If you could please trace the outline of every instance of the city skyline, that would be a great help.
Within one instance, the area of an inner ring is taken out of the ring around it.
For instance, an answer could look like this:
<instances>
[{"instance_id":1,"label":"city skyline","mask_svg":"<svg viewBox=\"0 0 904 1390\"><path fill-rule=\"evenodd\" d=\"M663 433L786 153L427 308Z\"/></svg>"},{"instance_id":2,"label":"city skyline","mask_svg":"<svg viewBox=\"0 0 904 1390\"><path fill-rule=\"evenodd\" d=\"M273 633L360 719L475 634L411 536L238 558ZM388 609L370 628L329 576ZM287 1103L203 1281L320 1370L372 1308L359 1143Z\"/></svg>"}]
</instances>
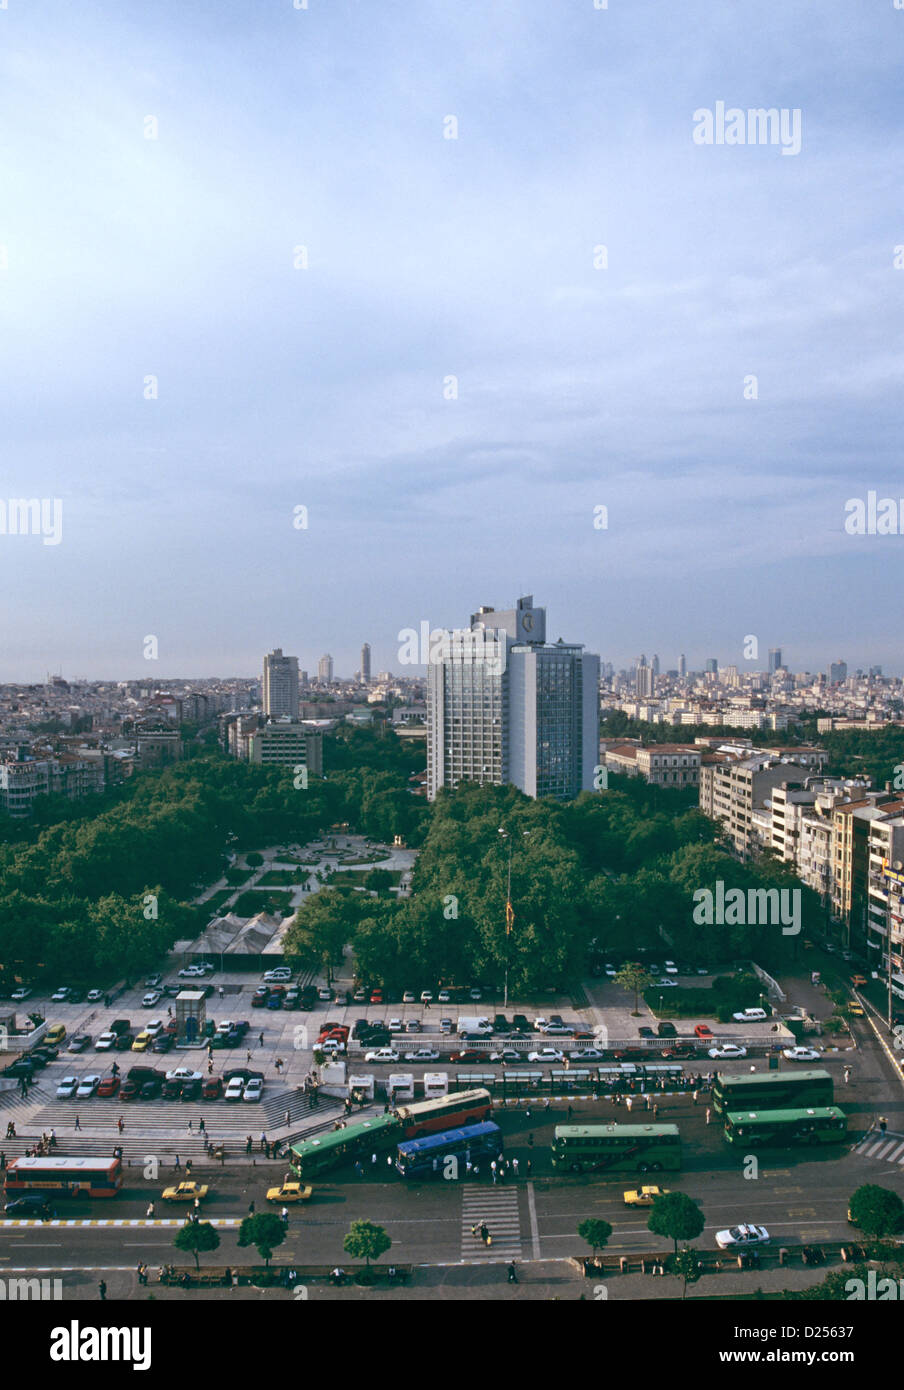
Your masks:
<instances>
[{"instance_id":1,"label":"city skyline","mask_svg":"<svg viewBox=\"0 0 904 1390\"><path fill-rule=\"evenodd\" d=\"M797 669L820 670L844 648L849 664L901 672L898 640L877 597L903 535L859 533L850 504L900 494L898 376L901 219L893 164L902 28L891 4L854 13L838 0L819 7L764 5L738 41L738 17L701 1L649 0L641 23L628 5L553 7L530 0L503 14L471 0L356 8L285 5L254 17L237 0L127 12L102 2L74 10L5 13L0 106L9 199L0 227L6 497L61 502L55 536L0 534L0 580L17 620L6 628L0 679L39 680L49 667L108 680L141 672L144 638L156 637L161 670L256 670L268 641L355 670L361 633L371 634L375 669L391 668L394 632L424 620L443 628L471 605L477 571L483 593L514 596L510 575L542 594L551 613L569 613L582 640L621 666L637 648L671 652L676 622L739 667L745 634L794 650ZM733 104L799 113L800 149L704 144L695 138L700 112Z\"/></svg>"}]
</instances>

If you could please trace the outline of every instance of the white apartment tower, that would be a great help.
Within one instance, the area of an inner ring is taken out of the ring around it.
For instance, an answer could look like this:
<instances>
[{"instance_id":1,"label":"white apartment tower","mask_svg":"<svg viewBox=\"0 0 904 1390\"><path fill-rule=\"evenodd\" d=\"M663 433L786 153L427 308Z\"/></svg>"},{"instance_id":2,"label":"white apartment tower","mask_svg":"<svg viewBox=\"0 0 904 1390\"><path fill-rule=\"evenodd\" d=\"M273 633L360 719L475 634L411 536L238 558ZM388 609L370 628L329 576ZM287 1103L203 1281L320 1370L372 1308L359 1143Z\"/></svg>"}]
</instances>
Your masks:
<instances>
[{"instance_id":1,"label":"white apartment tower","mask_svg":"<svg viewBox=\"0 0 904 1390\"><path fill-rule=\"evenodd\" d=\"M262 689L262 699L263 709L268 718L275 719L287 717L294 721L298 719L299 711L298 657L285 656L279 647L264 657Z\"/></svg>"},{"instance_id":2,"label":"white apartment tower","mask_svg":"<svg viewBox=\"0 0 904 1390\"><path fill-rule=\"evenodd\" d=\"M427 738L428 798L434 799L439 789L467 780L514 785L531 797L573 798L583 789L592 789L599 756L599 657L584 652L581 644L546 641L546 614L529 595L519 598L515 609L499 611L484 606L472 616L470 628L446 632L428 669Z\"/></svg>"},{"instance_id":3,"label":"white apartment tower","mask_svg":"<svg viewBox=\"0 0 904 1390\"><path fill-rule=\"evenodd\" d=\"M331 655L325 654L320 659L318 663L318 682L321 684L331 684L333 681L333 659Z\"/></svg>"}]
</instances>

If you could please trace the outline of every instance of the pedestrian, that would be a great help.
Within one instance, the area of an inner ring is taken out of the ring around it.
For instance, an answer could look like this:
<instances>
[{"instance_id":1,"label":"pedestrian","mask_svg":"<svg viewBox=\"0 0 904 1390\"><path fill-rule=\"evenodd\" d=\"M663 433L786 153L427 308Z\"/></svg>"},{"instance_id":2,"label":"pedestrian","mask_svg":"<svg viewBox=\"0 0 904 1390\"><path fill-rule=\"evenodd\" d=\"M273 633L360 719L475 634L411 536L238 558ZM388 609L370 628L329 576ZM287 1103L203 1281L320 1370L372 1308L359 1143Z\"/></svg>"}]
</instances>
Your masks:
<instances>
[{"instance_id":1,"label":"pedestrian","mask_svg":"<svg viewBox=\"0 0 904 1390\"><path fill-rule=\"evenodd\" d=\"M572 1118L573 1112L573 1108L570 1103L567 1108L567 1119L570 1124Z\"/></svg>"},{"instance_id":2,"label":"pedestrian","mask_svg":"<svg viewBox=\"0 0 904 1390\"><path fill-rule=\"evenodd\" d=\"M107 1285L105 1281L101 1280L98 1285L100 1301L106 1301Z\"/></svg>"},{"instance_id":3,"label":"pedestrian","mask_svg":"<svg viewBox=\"0 0 904 1390\"><path fill-rule=\"evenodd\" d=\"M355 1171L359 1177L364 1178L364 1169L359 1159L354 1164Z\"/></svg>"},{"instance_id":4,"label":"pedestrian","mask_svg":"<svg viewBox=\"0 0 904 1390\"><path fill-rule=\"evenodd\" d=\"M181 1167L180 1161L178 1153L175 1155L174 1170L179 1170Z\"/></svg>"},{"instance_id":5,"label":"pedestrian","mask_svg":"<svg viewBox=\"0 0 904 1390\"><path fill-rule=\"evenodd\" d=\"M246 1052L246 1063L250 1063L252 1059L252 1054L249 1048Z\"/></svg>"},{"instance_id":6,"label":"pedestrian","mask_svg":"<svg viewBox=\"0 0 904 1390\"><path fill-rule=\"evenodd\" d=\"M513 1158L511 1161L512 1168L515 1179L517 1180L519 1175L519 1161L517 1158Z\"/></svg>"},{"instance_id":7,"label":"pedestrian","mask_svg":"<svg viewBox=\"0 0 904 1390\"><path fill-rule=\"evenodd\" d=\"M253 1200L249 1204L248 1212L249 1210L249 1216L254 1216L255 1212L255 1204Z\"/></svg>"},{"instance_id":8,"label":"pedestrian","mask_svg":"<svg viewBox=\"0 0 904 1390\"><path fill-rule=\"evenodd\" d=\"M136 1272L139 1285L141 1285L143 1281L142 1279L143 1267L140 1261L139 1261Z\"/></svg>"},{"instance_id":9,"label":"pedestrian","mask_svg":"<svg viewBox=\"0 0 904 1390\"><path fill-rule=\"evenodd\" d=\"M493 1185L495 1185L497 1181L497 1164L495 1160L492 1160L490 1166L491 1172Z\"/></svg>"},{"instance_id":10,"label":"pedestrian","mask_svg":"<svg viewBox=\"0 0 904 1390\"><path fill-rule=\"evenodd\" d=\"M188 1132L191 1133L193 1132L193 1121L189 1118L188 1125Z\"/></svg>"},{"instance_id":11,"label":"pedestrian","mask_svg":"<svg viewBox=\"0 0 904 1390\"><path fill-rule=\"evenodd\" d=\"M81 1127L80 1124L80 1119L78 1114L76 1114L74 1124L74 1130L80 1131Z\"/></svg>"},{"instance_id":12,"label":"pedestrian","mask_svg":"<svg viewBox=\"0 0 904 1390\"><path fill-rule=\"evenodd\" d=\"M267 1143L267 1137L265 1132L261 1132L259 1143L260 1151L265 1152Z\"/></svg>"},{"instance_id":13,"label":"pedestrian","mask_svg":"<svg viewBox=\"0 0 904 1390\"><path fill-rule=\"evenodd\" d=\"M632 1111L633 1105L633 1099L631 1095L627 1095L625 1098L625 1104L626 1108L629 1113Z\"/></svg>"},{"instance_id":14,"label":"pedestrian","mask_svg":"<svg viewBox=\"0 0 904 1390\"><path fill-rule=\"evenodd\" d=\"M371 1158L372 1168L376 1167L377 1161L377 1155L374 1151Z\"/></svg>"},{"instance_id":15,"label":"pedestrian","mask_svg":"<svg viewBox=\"0 0 904 1390\"><path fill-rule=\"evenodd\" d=\"M198 1131L202 1134L206 1133L206 1124L205 1120L202 1116L199 1120Z\"/></svg>"},{"instance_id":16,"label":"pedestrian","mask_svg":"<svg viewBox=\"0 0 904 1390\"><path fill-rule=\"evenodd\" d=\"M258 1038L258 1043L259 1047L263 1047L264 1043L264 1035L261 1031Z\"/></svg>"},{"instance_id":17,"label":"pedestrian","mask_svg":"<svg viewBox=\"0 0 904 1390\"><path fill-rule=\"evenodd\" d=\"M199 1198L197 1195L194 1199L193 1206L195 1211L199 1210L200 1202Z\"/></svg>"},{"instance_id":18,"label":"pedestrian","mask_svg":"<svg viewBox=\"0 0 904 1390\"><path fill-rule=\"evenodd\" d=\"M155 1207L153 1201L148 1204L146 1215L146 1219L153 1219L155 1212Z\"/></svg>"},{"instance_id":19,"label":"pedestrian","mask_svg":"<svg viewBox=\"0 0 904 1390\"><path fill-rule=\"evenodd\" d=\"M708 1127L711 1122L711 1108L706 1106L705 1115L705 1122Z\"/></svg>"},{"instance_id":20,"label":"pedestrian","mask_svg":"<svg viewBox=\"0 0 904 1390\"><path fill-rule=\"evenodd\" d=\"M528 1133L527 1140L528 1146L532 1148L534 1142L533 1133Z\"/></svg>"},{"instance_id":21,"label":"pedestrian","mask_svg":"<svg viewBox=\"0 0 904 1390\"><path fill-rule=\"evenodd\" d=\"M117 1122L117 1125L119 1133L122 1134L126 1125L122 1116L120 1116Z\"/></svg>"},{"instance_id":22,"label":"pedestrian","mask_svg":"<svg viewBox=\"0 0 904 1390\"><path fill-rule=\"evenodd\" d=\"M284 1123L287 1128L290 1124L291 1120L290 1111L287 1109L284 1116Z\"/></svg>"},{"instance_id":23,"label":"pedestrian","mask_svg":"<svg viewBox=\"0 0 904 1390\"><path fill-rule=\"evenodd\" d=\"M846 1085L850 1084L851 1070L850 1066L845 1066L844 1071L844 1082Z\"/></svg>"},{"instance_id":24,"label":"pedestrian","mask_svg":"<svg viewBox=\"0 0 904 1390\"><path fill-rule=\"evenodd\" d=\"M207 1066L208 1075L212 1075L214 1067L213 1060L209 1058Z\"/></svg>"},{"instance_id":25,"label":"pedestrian","mask_svg":"<svg viewBox=\"0 0 904 1390\"><path fill-rule=\"evenodd\" d=\"M654 1123L658 1116L659 1111L659 1107L658 1103L654 1103L652 1108L652 1112Z\"/></svg>"},{"instance_id":26,"label":"pedestrian","mask_svg":"<svg viewBox=\"0 0 904 1390\"><path fill-rule=\"evenodd\" d=\"M531 1110L529 1106L525 1110L525 1117L529 1120L531 1117Z\"/></svg>"},{"instance_id":27,"label":"pedestrian","mask_svg":"<svg viewBox=\"0 0 904 1390\"><path fill-rule=\"evenodd\" d=\"M694 1089L692 1096L692 1102L694 1106L697 1106L699 1097L699 1093L697 1089Z\"/></svg>"},{"instance_id":28,"label":"pedestrian","mask_svg":"<svg viewBox=\"0 0 904 1390\"><path fill-rule=\"evenodd\" d=\"M252 1136L248 1135L246 1138L246 1142L245 1149L246 1154L252 1154L253 1143Z\"/></svg>"},{"instance_id":29,"label":"pedestrian","mask_svg":"<svg viewBox=\"0 0 904 1390\"><path fill-rule=\"evenodd\" d=\"M186 1177L190 1177L192 1170L192 1159L187 1159L185 1167L186 1173Z\"/></svg>"},{"instance_id":30,"label":"pedestrian","mask_svg":"<svg viewBox=\"0 0 904 1390\"><path fill-rule=\"evenodd\" d=\"M393 1167L393 1161L392 1157L389 1153L387 1156L387 1166L391 1174Z\"/></svg>"},{"instance_id":31,"label":"pedestrian","mask_svg":"<svg viewBox=\"0 0 904 1390\"><path fill-rule=\"evenodd\" d=\"M546 1098L544 1101L544 1111L549 1111L550 1107L550 1099Z\"/></svg>"},{"instance_id":32,"label":"pedestrian","mask_svg":"<svg viewBox=\"0 0 904 1390\"><path fill-rule=\"evenodd\" d=\"M887 1121L883 1115L879 1120L879 1126L880 1132L884 1135L887 1130Z\"/></svg>"},{"instance_id":33,"label":"pedestrian","mask_svg":"<svg viewBox=\"0 0 904 1390\"><path fill-rule=\"evenodd\" d=\"M283 1224L287 1227L289 1223L289 1214L287 1206L283 1206L281 1210L281 1217Z\"/></svg>"},{"instance_id":34,"label":"pedestrian","mask_svg":"<svg viewBox=\"0 0 904 1390\"><path fill-rule=\"evenodd\" d=\"M529 1157L526 1161L526 1172L528 1179L532 1176L532 1161Z\"/></svg>"}]
</instances>

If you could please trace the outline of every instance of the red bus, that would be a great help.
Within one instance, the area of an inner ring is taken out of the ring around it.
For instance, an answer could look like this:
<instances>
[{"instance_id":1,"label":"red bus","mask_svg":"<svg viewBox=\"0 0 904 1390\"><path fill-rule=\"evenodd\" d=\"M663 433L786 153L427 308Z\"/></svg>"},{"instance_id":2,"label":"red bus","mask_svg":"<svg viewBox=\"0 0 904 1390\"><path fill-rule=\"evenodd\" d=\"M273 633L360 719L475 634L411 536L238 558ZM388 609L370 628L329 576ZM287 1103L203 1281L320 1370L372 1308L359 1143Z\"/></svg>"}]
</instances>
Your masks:
<instances>
[{"instance_id":1,"label":"red bus","mask_svg":"<svg viewBox=\"0 0 904 1390\"><path fill-rule=\"evenodd\" d=\"M47 1191L62 1196L114 1197L122 1186L122 1164L119 1158L93 1158L23 1157L11 1161L6 1173L5 1187L8 1195Z\"/></svg>"},{"instance_id":2,"label":"red bus","mask_svg":"<svg viewBox=\"0 0 904 1390\"><path fill-rule=\"evenodd\" d=\"M482 1123L490 1119L492 1107L490 1093L485 1089L477 1088L453 1093L431 1100L400 1107L398 1113L406 1139L410 1140L425 1135Z\"/></svg>"}]
</instances>

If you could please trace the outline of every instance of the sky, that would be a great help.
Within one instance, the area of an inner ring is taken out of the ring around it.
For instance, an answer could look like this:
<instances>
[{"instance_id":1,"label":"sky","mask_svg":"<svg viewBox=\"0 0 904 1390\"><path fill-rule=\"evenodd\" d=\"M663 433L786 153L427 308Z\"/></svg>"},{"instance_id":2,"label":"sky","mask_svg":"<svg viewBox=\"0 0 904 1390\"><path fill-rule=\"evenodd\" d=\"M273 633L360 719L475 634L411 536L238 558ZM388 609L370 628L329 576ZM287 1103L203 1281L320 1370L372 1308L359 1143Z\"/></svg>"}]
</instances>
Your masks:
<instances>
[{"instance_id":1,"label":"sky","mask_svg":"<svg viewBox=\"0 0 904 1390\"><path fill-rule=\"evenodd\" d=\"M781 646L791 669L819 671L833 658L901 674L901 534L849 535L845 504L874 492L904 505L901 453L904 206L901 199L904 15L891 0L681 0L391 0L155 0L154 5L11 0L0 12L0 518L10 498L60 499L60 535L0 533L0 681L256 674L265 652L279 645L310 671L328 650L338 675L351 675L368 640L375 670L398 670L401 629L463 626L480 604L507 608L521 592L547 607L549 637L582 642L618 667L657 651L664 668L706 660L763 670L768 646ZM800 152L773 144L697 143L698 117L717 104L800 112ZM743 658L751 634L763 659Z\"/></svg>"}]
</instances>

